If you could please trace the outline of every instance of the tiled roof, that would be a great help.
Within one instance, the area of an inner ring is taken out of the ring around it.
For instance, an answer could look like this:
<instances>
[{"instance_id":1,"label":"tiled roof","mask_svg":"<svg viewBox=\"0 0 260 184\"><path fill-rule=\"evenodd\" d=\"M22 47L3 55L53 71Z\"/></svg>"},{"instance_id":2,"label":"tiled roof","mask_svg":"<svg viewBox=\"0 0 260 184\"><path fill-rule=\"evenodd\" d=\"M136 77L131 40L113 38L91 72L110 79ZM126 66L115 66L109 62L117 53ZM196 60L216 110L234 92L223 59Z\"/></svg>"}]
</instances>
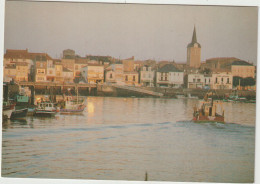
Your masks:
<instances>
[{"instance_id":1,"label":"tiled roof","mask_svg":"<svg viewBox=\"0 0 260 184\"><path fill-rule=\"evenodd\" d=\"M158 72L181 72L181 71L171 64L167 64L162 67L158 69Z\"/></svg>"},{"instance_id":2,"label":"tiled roof","mask_svg":"<svg viewBox=\"0 0 260 184\"><path fill-rule=\"evenodd\" d=\"M253 66L253 64L251 64L245 61L240 60L238 61L234 61L233 60L232 65L238 65L249 66Z\"/></svg>"}]
</instances>

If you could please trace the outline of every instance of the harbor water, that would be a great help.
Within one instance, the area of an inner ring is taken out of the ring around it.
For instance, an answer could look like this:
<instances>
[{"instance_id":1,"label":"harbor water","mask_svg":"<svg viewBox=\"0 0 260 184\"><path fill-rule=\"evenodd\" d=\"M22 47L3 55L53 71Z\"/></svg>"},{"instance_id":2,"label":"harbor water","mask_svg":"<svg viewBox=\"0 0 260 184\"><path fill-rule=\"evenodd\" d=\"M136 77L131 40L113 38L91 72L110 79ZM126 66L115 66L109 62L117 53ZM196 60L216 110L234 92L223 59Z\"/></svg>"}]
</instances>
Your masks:
<instances>
[{"instance_id":1,"label":"harbor water","mask_svg":"<svg viewBox=\"0 0 260 184\"><path fill-rule=\"evenodd\" d=\"M58 114L53 118L44 118L28 117L24 120L7 121L3 122L2 149L2 177L39 178L88 179L117 180L136 180L143 181L147 171L149 180L158 181L225 182L254 182L255 122L256 104L224 102L226 124L218 123L195 123L191 122L194 105L199 101L195 99L134 98L100 97L87 97L87 107L82 115L62 115Z\"/></svg>"}]
</instances>

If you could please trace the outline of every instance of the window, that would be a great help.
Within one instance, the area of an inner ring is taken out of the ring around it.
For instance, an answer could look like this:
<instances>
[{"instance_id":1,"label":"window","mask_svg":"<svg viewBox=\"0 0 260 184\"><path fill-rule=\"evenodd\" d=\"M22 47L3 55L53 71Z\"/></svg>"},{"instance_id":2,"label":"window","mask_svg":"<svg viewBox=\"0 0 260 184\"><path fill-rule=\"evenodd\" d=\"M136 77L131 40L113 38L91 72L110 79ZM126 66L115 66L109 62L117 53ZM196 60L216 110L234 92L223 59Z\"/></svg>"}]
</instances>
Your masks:
<instances>
[{"instance_id":1,"label":"window","mask_svg":"<svg viewBox=\"0 0 260 184\"><path fill-rule=\"evenodd\" d=\"M133 81L135 81L135 76L133 76Z\"/></svg>"},{"instance_id":2,"label":"window","mask_svg":"<svg viewBox=\"0 0 260 184\"><path fill-rule=\"evenodd\" d=\"M227 78L227 82L229 85L229 78Z\"/></svg>"},{"instance_id":3,"label":"window","mask_svg":"<svg viewBox=\"0 0 260 184\"><path fill-rule=\"evenodd\" d=\"M205 78L205 82L206 84L206 80Z\"/></svg>"},{"instance_id":4,"label":"window","mask_svg":"<svg viewBox=\"0 0 260 184\"><path fill-rule=\"evenodd\" d=\"M126 74L125 79L125 81L128 81L128 76Z\"/></svg>"},{"instance_id":5,"label":"window","mask_svg":"<svg viewBox=\"0 0 260 184\"><path fill-rule=\"evenodd\" d=\"M195 79L193 79L193 82L195 82Z\"/></svg>"},{"instance_id":6,"label":"window","mask_svg":"<svg viewBox=\"0 0 260 184\"><path fill-rule=\"evenodd\" d=\"M223 84L223 82L224 80L222 76L221 80Z\"/></svg>"},{"instance_id":7,"label":"window","mask_svg":"<svg viewBox=\"0 0 260 184\"><path fill-rule=\"evenodd\" d=\"M112 73L110 73L110 78L112 78Z\"/></svg>"},{"instance_id":8,"label":"window","mask_svg":"<svg viewBox=\"0 0 260 184\"><path fill-rule=\"evenodd\" d=\"M218 78L216 76L216 80L215 83L218 83Z\"/></svg>"},{"instance_id":9,"label":"window","mask_svg":"<svg viewBox=\"0 0 260 184\"><path fill-rule=\"evenodd\" d=\"M200 82L202 80L198 79L197 78L197 82Z\"/></svg>"}]
</instances>

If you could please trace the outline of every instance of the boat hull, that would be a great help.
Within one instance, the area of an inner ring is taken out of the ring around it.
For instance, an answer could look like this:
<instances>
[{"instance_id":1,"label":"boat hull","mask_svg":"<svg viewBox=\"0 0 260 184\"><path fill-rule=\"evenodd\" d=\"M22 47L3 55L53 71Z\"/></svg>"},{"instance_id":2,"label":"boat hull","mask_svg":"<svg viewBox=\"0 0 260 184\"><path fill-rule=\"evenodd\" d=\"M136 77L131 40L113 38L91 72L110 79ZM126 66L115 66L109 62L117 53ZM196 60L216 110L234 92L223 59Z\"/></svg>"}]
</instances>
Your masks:
<instances>
[{"instance_id":1,"label":"boat hull","mask_svg":"<svg viewBox=\"0 0 260 184\"><path fill-rule=\"evenodd\" d=\"M13 111L10 118L13 119L25 118L27 116L28 108L23 108L25 109L21 109L15 110Z\"/></svg>"},{"instance_id":2,"label":"boat hull","mask_svg":"<svg viewBox=\"0 0 260 184\"><path fill-rule=\"evenodd\" d=\"M2 111L3 115L4 118L5 116L5 119L10 119L11 115L13 111L13 109L7 109Z\"/></svg>"},{"instance_id":3,"label":"boat hull","mask_svg":"<svg viewBox=\"0 0 260 184\"><path fill-rule=\"evenodd\" d=\"M211 116L196 116L198 117L193 117L193 121L196 122L218 122L225 123L224 118L223 116L209 117Z\"/></svg>"},{"instance_id":4,"label":"boat hull","mask_svg":"<svg viewBox=\"0 0 260 184\"><path fill-rule=\"evenodd\" d=\"M40 110L36 110L34 114L34 116L43 117L53 117L57 114L56 113L55 111L48 111Z\"/></svg>"}]
</instances>

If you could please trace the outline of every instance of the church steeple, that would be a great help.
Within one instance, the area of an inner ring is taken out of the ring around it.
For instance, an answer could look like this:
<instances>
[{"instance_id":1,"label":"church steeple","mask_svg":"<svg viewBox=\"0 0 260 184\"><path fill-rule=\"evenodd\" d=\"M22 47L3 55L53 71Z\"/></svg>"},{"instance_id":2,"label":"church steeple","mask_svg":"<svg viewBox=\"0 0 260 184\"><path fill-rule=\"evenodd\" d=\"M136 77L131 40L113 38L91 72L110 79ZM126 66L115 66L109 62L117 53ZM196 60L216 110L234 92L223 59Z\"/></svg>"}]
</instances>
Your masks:
<instances>
[{"instance_id":1,"label":"church steeple","mask_svg":"<svg viewBox=\"0 0 260 184\"><path fill-rule=\"evenodd\" d=\"M194 47L195 44L198 45L199 49L201 46L197 41L196 30L196 28L194 24L193 36L192 34L192 39L191 43L189 43L187 47Z\"/></svg>"},{"instance_id":2,"label":"church steeple","mask_svg":"<svg viewBox=\"0 0 260 184\"><path fill-rule=\"evenodd\" d=\"M195 24L194 27L192 39L192 43L197 43L196 31Z\"/></svg>"},{"instance_id":3,"label":"church steeple","mask_svg":"<svg viewBox=\"0 0 260 184\"><path fill-rule=\"evenodd\" d=\"M192 39L191 44L190 42L187 46L187 65L194 68L199 68L201 64L201 45L197 42L196 29L194 24L193 36L192 34Z\"/></svg>"}]
</instances>

